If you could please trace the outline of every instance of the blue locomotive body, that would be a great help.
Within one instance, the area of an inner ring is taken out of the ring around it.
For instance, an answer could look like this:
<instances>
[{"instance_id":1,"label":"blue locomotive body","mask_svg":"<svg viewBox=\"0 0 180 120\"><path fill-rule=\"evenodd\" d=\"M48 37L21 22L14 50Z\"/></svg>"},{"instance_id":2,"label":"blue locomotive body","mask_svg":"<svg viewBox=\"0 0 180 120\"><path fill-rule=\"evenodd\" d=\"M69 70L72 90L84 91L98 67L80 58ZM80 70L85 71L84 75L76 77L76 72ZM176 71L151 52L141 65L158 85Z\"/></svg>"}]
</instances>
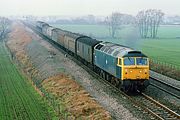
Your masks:
<instances>
[{"instance_id":1,"label":"blue locomotive body","mask_svg":"<svg viewBox=\"0 0 180 120\"><path fill-rule=\"evenodd\" d=\"M111 55L107 54L106 54L103 52L97 49L95 49L94 52L94 59L95 57L94 62L94 64L98 67L109 73L117 78L119 78L120 80L121 76L121 67L117 67L117 62L119 60L115 57Z\"/></svg>"}]
</instances>

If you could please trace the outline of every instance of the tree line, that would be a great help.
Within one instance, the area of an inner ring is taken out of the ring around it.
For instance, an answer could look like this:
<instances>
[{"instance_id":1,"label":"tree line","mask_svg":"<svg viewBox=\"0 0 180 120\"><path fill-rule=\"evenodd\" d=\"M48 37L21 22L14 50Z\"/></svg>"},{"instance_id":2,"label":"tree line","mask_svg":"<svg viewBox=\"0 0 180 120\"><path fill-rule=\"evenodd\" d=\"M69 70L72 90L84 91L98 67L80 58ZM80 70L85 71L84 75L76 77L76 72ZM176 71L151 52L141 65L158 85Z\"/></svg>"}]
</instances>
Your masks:
<instances>
[{"instance_id":1,"label":"tree line","mask_svg":"<svg viewBox=\"0 0 180 120\"><path fill-rule=\"evenodd\" d=\"M164 14L161 10L151 9L147 9L149 10L143 10L138 12L138 13L135 17L131 15L119 13L119 12L112 13L111 15L106 17L105 22L105 23L108 27L109 31L109 33L113 39L114 38L117 33L117 31L123 28L123 24L124 25L132 24L138 27L141 38L156 38L157 36L159 26L163 18Z\"/></svg>"},{"instance_id":2,"label":"tree line","mask_svg":"<svg viewBox=\"0 0 180 120\"><path fill-rule=\"evenodd\" d=\"M2 17L0 17L0 40L5 38L6 34L8 33L8 29L9 25L11 22L8 18Z\"/></svg>"}]
</instances>

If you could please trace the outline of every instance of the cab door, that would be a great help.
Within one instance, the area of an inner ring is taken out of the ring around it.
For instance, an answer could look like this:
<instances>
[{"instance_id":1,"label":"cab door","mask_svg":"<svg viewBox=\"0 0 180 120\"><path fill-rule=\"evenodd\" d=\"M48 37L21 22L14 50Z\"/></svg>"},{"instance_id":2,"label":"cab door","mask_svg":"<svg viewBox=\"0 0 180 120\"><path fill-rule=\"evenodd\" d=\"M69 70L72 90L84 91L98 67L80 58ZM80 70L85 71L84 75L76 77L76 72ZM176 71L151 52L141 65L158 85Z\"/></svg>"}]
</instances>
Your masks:
<instances>
[{"instance_id":1,"label":"cab door","mask_svg":"<svg viewBox=\"0 0 180 120\"><path fill-rule=\"evenodd\" d=\"M116 71L116 77L120 79L122 78L122 59L121 58L117 58Z\"/></svg>"}]
</instances>

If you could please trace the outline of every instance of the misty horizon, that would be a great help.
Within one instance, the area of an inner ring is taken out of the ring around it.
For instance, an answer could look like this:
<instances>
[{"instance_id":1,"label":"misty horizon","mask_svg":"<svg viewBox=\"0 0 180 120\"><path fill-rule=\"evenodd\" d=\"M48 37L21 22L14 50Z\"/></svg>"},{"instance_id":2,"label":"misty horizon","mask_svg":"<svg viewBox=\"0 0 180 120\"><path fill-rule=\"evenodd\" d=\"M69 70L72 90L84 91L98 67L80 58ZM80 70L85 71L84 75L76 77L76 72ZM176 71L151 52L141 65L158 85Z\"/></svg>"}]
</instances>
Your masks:
<instances>
[{"instance_id":1,"label":"misty horizon","mask_svg":"<svg viewBox=\"0 0 180 120\"><path fill-rule=\"evenodd\" d=\"M107 16L111 14L113 12L120 12L125 14L129 14L135 16L139 11L149 9L158 9L165 13L167 15L180 15L180 6L179 8L180 1L176 0L165 0L167 1L161 0L150 0L152 1L136 0L132 1L128 0L97 0L99 1L93 0L83 0L85 1L77 0L27 0L29 1L23 0L16 0L10 1L12 0L5 0L7 1L0 0L1 1L1 5L0 16L25 16L29 15L42 17L45 16L67 16L76 17L88 15L103 16Z\"/></svg>"}]
</instances>

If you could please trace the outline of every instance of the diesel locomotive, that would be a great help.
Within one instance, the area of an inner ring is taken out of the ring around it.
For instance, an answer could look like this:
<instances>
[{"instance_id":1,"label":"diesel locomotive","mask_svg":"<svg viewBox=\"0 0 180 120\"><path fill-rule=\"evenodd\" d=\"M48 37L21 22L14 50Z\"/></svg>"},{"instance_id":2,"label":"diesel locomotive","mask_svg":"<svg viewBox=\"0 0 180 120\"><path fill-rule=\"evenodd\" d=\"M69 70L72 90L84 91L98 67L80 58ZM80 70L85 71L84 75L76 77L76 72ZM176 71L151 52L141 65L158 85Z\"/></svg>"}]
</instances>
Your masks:
<instances>
[{"instance_id":1,"label":"diesel locomotive","mask_svg":"<svg viewBox=\"0 0 180 120\"><path fill-rule=\"evenodd\" d=\"M90 65L93 70L105 79L107 80L116 86L125 91L137 91L137 90L141 91L145 89L149 84L149 60L147 56L145 55L140 51L133 50L133 49L126 46L121 45L112 43L110 42L105 42L99 41L90 37L75 33L74 33L57 28L55 28L46 23L39 21L37 21L35 25L39 32L40 32L44 35L58 44L65 50L70 53L77 58L87 65L89 66Z\"/></svg>"}]
</instances>

